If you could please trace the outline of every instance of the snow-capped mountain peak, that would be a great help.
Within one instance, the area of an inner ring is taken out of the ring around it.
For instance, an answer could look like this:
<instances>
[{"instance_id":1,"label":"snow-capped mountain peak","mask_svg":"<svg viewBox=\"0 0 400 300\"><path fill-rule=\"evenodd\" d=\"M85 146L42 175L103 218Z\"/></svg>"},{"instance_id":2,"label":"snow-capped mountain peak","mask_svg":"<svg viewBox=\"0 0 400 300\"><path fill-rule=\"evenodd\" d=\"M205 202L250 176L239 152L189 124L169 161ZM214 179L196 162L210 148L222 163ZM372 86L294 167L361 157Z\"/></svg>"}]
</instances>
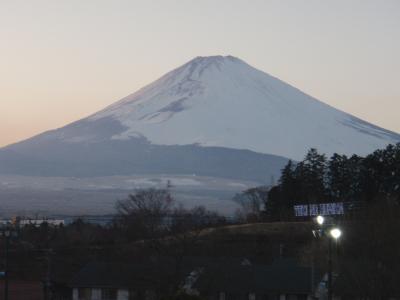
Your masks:
<instances>
[{"instance_id":1,"label":"snow-capped mountain peak","mask_svg":"<svg viewBox=\"0 0 400 300\"><path fill-rule=\"evenodd\" d=\"M86 118L59 129L48 132L24 142L10 146L11 150L23 148L28 145L34 145L38 147L43 143L55 143L90 146L90 143L103 143L107 149L112 149L117 143L119 148L125 141L135 148L138 141L144 141L155 146L178 146L193 145L205 147L213 146L236 150L249 150L253 153L278 155L300 161L311 146L328 155L335 153L365 155L390 143L400 142L400 136L393 132L380 128L334 108L304 93L298 89L266 73L256 69L243 61L232 56L211 56L209 57L197 57L167 74L136 92Z\"/></svg>"},{"instance_id":2,"label":"snow-capped mountain peak","mask_svg":"<svg viewBox=\"0 0 400 300\"><path fill-rule=\"evenodd\" d=\"M107 118L111 118L121 123L126 129L110 138L124 140L141 136L155 144L172 145L198 144L204 146L218 146L286 156L295 159L301 159L309 147L315 147L328 154L335 152L350 154L354 153L365 154L388 143L400 141L398 135L365 122L327 105L274 77L252 67L243 61L232 56L211 56L209 57L197 57L187 63L163 76L151 84L93 115L87 119L92 121Z\"/></svg>"}]
</instances>

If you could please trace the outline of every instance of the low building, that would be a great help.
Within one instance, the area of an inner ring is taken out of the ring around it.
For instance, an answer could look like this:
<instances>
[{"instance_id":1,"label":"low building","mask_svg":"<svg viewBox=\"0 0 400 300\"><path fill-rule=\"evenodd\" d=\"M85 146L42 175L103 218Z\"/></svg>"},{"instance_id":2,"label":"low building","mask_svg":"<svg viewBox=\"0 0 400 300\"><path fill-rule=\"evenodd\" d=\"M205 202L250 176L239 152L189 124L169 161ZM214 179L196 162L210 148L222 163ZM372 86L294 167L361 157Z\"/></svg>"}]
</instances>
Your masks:
<instances>
[{"instance_id":1,"label":"low building","mask_svg":"<svg viewBox=\"0 0 400 300\"><path fill-rule=\"evenodd\" d=\"M41 281L30 281L14 280L10 280L8 288L8 295L9 299L16 300L40 300L44 299L43 286ZM0 279L0 299L3 299L4 281Z\"/></svg>"},{"instance_id":2,"label":"low building","mask_svg":"<svg viewBox=\"0 0 400 300\"><path fill-rule=\"evenodd\" d=\"M274 261L271 265L259 264L243 263L239 265L225 264L210 266L204 269L198 279L193 285L193 289L198 291L198 294L209 300L228 300L232 299L239 300L301 300L314 299L314 291L319 282L320 274L313 274L311 268L298 266L291 260L280 260Z\"/></svg>"},{"instance_id":3,"label":"low building","mask_svg":"<svg viewBox=\"0 0 400 300\"><path fill-rule=\"evenodd\" d=\"M18 225L21 227L30 226L40 227L43 223L47 223L50 226L54 226L54 227L58 226L62 226L65 225L65 221L60 219L20 219L17 224Z\"/></svg>"},{"instance_id":4,"label":"low building","mask_svg":"<svg viewBox=\"0 0 400 300\"><path fill-rule=\"evenodd\" d=\"M61 219L57 219L47 218L38 219L19 217L14 217L11 219L4 219L0 220L0 225L1 227L12 226L20 227L31 226L40 227L41 225L45 223L50 226L57 227L66 225L65 224L65 220Z\"/></svg>"},{"instance_id":5,"label":"low building","mask_svg":"<svg viewBox=\"0 0 400 300\"><path fill-rule=\"evenodd\" d=\"M73 291L73 300L158 300L164 295L178 286L187 293L199 296L204 299L213 300L302 300L313 299L314 288L318 283L318 275L309 268L297 266L292 260L279 260L270 265L252 264L249 260L227 259L192 259L184 259L181 270L177 270L171 262L144 263L136 264L106 263L92 263L83 268L74 278L70 284Z\"/></svg>"},{"instance_id":6,"label":"low building","mask_svg":"<svg viewBox=\"0 0 400 300\"><path fill-rule=\"evenodd\" d=\"M166 281L171 274L156 264L150 263L133 264L117 263L90 263L81 269L72 280L70 284L72 291L72 300L128 300L139 299L143 300L147 299L152 300L158 299L161 294L165 291Z\"/></svg>"}]
</instances>

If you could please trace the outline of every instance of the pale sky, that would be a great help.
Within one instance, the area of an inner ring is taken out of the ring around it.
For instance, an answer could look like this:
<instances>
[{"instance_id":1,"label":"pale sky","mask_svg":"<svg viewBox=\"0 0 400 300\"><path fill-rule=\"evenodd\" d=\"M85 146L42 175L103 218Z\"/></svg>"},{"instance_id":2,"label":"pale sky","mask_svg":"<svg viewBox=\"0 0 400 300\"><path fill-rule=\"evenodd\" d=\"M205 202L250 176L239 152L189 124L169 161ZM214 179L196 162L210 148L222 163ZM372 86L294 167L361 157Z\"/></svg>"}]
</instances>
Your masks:
<instances>
[{"instance_id":1,"label":"pale sky","mask_svg":"<svg viewBox=\"0 0 400 300\"><path fill-rule=\"evenodd\" d=\"M251 65L283 80L326 103L390 130L400 132L400 0L325 0L278 0L274 1L262 0L160 0L156 1L84 0L0 0L0 146L15 142L46 130L57 128L86 116L118 100L196 56L219 55L232 55L242 59Z\"/></svg>"}]
</instances>

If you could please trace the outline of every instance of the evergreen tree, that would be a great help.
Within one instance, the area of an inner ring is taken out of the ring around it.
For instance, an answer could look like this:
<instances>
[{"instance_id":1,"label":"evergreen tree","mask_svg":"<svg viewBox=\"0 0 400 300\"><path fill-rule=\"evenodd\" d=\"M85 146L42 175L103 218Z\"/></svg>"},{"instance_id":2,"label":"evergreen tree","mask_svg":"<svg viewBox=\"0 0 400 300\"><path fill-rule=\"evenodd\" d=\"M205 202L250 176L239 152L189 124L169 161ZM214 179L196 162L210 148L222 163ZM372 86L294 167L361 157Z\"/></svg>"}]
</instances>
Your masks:
<instances>
[{"instance_id":1,"label":"evergreen tree","mask_svg":"<svg viewBox=\"0 0 400 300\"><path fill-rule=\"evenodd\" d=\"M350 183L350 189L348 197L344 200L355 201L359 201L363 200L362 197L362 183L361 185L363 174L364 169L363 164L364 158L361 157L356 155L352 155L347 161L347 165L348 179Z\"/></svg>"},{"instance_id":2,"label":"evergreen tree","mask_svg":"<svg viewBox=\"0 0 400 300\"><path fill-rule=\"evenodd\" d=\"M327 177L329 193L332 201L334 202L347 201L351 201L356 200L358 191L357 185L358 187L357 181L359 180L360 168L360 160L358 156L353 155L350 159L345 155L340 155L335 153L331 158L328 163L328 173Z\"/></svg>"},{"instance_id":3,"label":"evergreen tree","mask_svg":"<svg viewBox=\"0 0 400 300\"><path fill-rule=\"evenodd\" d=\"M268 195L267 201L265 204L265 209L267 217L271 220L277 221L282 219L282 213L285 209L285 205L283 201L282 200L282 194L280 185L278 185L273 187L269 190Z\"/></svg>"},{"instance_id":4,"label":"evergreen tree","mask_svg":"<svg viewBox=\"0 0 400 300\"><path fill-rule=\"evenodd\" d=\"M302 162L297 165L295 172L297 178L298 188L300 193L301 199L298 200L303 203L318 203L326 201L326 195L327 195L325 187L326 171L326 159L325 155L318 153L316 149L312 148L309 151Z\"/></svg>"},{"instance_id":5,"label":"evergreen tree","mask_svg":"<svg viewBox=\"0 0 400 300\"><path fill-rule=\"evenodd\" d=\"M290 159L287 164L282 170L281 176L279 182L281 193L281 201L284 202L282 206L289 207L291 207L296 203L299 196L298 187L297 181L295 176L294 165L293 163Z\"/></svg>"},{"instance_id":6,"label":"evergreen tree","mask_svg":"<svg viewBox=\"0 0 400 300\"><path fill-rule=\"evenodd\" d=\"M389 145L382 151L381 156L382 170L380 175L382 182L380 193L385 195L386 199L395 201L400 202L400 143L394 145Z\"/></svg>"},{"instance_id":7,"label":"evergreen tree","mask_svg":"<svg viewBox=\"0 0 400 300\"><path fill-rule=\"evenodd\" d=\"M360 183L361 187L361 199L367 202L371 202L382 197L379 196L384 196L383 187L383 181L385 170L383 154L383 150L376 150L371 154L366 157L363 161L362 165Z\"/></svg>"}]
</instances>

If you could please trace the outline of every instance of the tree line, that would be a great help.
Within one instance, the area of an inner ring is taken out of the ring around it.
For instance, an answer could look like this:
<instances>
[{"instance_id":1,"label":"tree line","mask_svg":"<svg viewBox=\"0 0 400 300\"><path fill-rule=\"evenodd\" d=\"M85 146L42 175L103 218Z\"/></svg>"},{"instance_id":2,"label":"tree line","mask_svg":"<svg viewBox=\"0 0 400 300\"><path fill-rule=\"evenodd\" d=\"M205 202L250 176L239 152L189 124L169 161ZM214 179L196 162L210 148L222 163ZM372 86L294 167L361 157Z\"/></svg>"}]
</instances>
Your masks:
<instances>
[{"instance_id":1,"label":"tree line","mask_svg":"<svg viewBox=\"0 0 400 300\"><path fill-rule=\"evenodd\" d=\"M364 157L356 155L351 156L334 154L329 158L312 147L301 162L295 162L290 159L281 172L280 178L277 184L268 188L264 186L253 188L236 195L234 199L242 206L241 211L247 221L263 219L276 220L287 219L293 217L293 205L335 202L359 202L369 204L379 202L391 202L400 204L400 143L394 145L390 144L386 148L377 150Z\"/></svg>"}]
</instances>

